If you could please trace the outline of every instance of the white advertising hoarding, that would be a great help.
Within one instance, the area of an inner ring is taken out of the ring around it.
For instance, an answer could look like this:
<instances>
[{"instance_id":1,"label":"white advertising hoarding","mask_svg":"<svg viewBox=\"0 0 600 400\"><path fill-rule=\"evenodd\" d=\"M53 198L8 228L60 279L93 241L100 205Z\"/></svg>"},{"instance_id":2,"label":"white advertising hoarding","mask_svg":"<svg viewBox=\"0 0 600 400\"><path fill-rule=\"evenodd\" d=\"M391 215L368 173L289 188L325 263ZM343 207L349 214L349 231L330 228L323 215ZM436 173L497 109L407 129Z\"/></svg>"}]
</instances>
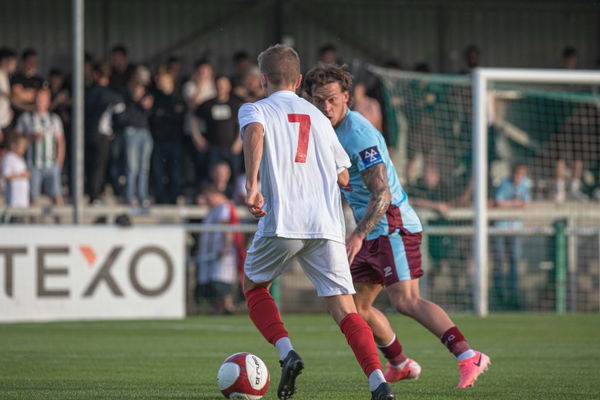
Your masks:
<instances>
[{"instance_id":1,"label":"white advertising hoarding","mask_svg":"<svg viewBox=\"0 0 600 400\"><path fill-rule=\"evenodd\" d=\"M0 228L0 321L40 321L86 319L184 318L185 314L185 233L181 227L144 227L122 228L117 227L33 226L13 226L7 225Z\"/></svg>"}]
</instances>

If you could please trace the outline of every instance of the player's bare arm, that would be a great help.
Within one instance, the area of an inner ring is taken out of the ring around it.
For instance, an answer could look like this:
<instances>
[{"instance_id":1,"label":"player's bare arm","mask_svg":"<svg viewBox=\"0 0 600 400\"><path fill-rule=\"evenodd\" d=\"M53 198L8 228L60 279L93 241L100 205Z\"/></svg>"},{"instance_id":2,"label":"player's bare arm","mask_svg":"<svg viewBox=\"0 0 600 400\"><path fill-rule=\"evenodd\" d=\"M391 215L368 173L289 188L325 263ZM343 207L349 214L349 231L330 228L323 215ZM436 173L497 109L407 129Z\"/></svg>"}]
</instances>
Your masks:
<instances>
[{"instance_id":1,"label":"player's bare arm","mask_svg":"<svg viewBox=\"0 0 600 400\"><path fill-rule=\"evenodd\" d=\"M263 217L267 213L261 208L264 204L264 200L262 195L258 189L258 173L263 153L264 135L264 129L262 125L258 123L251 123L244 127L243 136L243 149L245 161L246 173L246 189L247 193L246 204L253 216L257 218Z\"/></svg>"},{"instance_id":2,"label":"player's bare arm","mask_svg":"<svg viewBox=\"0 0 600 400\"><path fill-rule=\"evenodd\" d=\"M346 186L349 184L350 178L349 173L347 169L343 169L338 175L338 179L337 181L339 186L342 187Z\"/></svg>"},{"instance_id":3,"label":"player's bare arm","mask_svg":"<svg viewBox=\"0 0 600 400\"><path fill-rule=\"evenodd\" d=\"M363 181L371 194L365 215L362 220L358 222L356 229L348 239L346 245L350 264L362 246L362 242L370 231L372 230L385 214L391 202L392 197L387 178L387 173L385 164L378 164L363 171L362 176Z\"/></svg>"}]
</instances>

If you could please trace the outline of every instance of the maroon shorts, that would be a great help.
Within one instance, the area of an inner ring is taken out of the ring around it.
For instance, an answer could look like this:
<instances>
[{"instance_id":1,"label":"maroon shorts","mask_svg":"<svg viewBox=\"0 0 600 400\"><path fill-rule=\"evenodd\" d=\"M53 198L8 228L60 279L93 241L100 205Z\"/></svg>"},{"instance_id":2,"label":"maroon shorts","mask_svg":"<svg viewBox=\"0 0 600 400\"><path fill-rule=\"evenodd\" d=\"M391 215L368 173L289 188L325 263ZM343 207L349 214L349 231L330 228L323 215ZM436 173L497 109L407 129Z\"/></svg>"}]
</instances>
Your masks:
<instances>
[{"instance_id":1,"label":"maroon shorts","mask_svg":"<svg viewBox=\"0 0 600 400\"><path fill-rule=\"evenodd\" d=\"M372 240L365 240L361 249L355 258L351 266L353 282L364 282L379 283L388 286L397 282L416 279L422 276L420 244L422 240L422 232L412 233L402 227L388 236L381 236Z\"/></svg>"}]
</instances>

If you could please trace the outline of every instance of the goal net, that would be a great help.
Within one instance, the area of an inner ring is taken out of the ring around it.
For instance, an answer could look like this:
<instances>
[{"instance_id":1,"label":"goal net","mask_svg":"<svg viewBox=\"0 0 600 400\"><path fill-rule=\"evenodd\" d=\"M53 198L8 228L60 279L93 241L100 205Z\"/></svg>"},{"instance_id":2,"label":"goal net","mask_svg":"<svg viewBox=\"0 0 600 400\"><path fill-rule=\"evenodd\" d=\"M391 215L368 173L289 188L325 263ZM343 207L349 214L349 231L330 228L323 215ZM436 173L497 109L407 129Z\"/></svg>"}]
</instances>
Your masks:
<instances>
[{"instance_id":1,"label":"goal net","mask_svg":"<svg viewBox=\"0 0 600 400\"><path fill-rule=\"evenodd\" d=\"M373 68L383 85L393 107L398 132L395 153L396 166L413 205L417 208L425 226L424 260L427 273L421 287L426 296L451 310L470 311L479 304L491 311L533 310L540 311L598 311L600 306L599 280L600 260L600 73L588 73L596 81L582 79L582 74L561 71L555 78L536 83L544 71L538 73L511 71L516 75L488 75L485 95L480 100L485 106L483 132L484 138L485 179L476 182L473 173L473 102L472 76L468 75L447 75L403 72ZM474 193L483 186L487 193L485 212L480 212L488 223L483 232L473 228L478 213L473 204ZM473 243L476 234L485 236L484 255L478 258Z\"/></svg>"}]
</instances>

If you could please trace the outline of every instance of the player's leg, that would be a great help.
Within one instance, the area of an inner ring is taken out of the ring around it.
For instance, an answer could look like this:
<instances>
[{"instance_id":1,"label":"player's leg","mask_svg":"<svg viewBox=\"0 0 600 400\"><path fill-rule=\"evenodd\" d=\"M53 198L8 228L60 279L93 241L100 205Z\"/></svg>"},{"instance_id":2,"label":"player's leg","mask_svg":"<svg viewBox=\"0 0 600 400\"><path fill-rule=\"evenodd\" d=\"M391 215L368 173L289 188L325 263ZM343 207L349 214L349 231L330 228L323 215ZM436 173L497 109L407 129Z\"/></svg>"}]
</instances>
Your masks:
<instances>
[{"instance_id":1,"label":"player's leg","mask_svg":"<svg viewBox=\"0 0 600 400\"><path fill-rule=\"evenodd\" d=\"M372 399L383 400L393 400L395 396L384 377L372 331L358 313L352 295L354 291L352 279L347 262L345 247L342 243L326 240L315 240L307 240L309 244L297 255L301 265L307 276L316 287L318 296L325 298L327 307L333 318L340 328L360 365L369 381L369 387L372 394Z\"/></svg>"},{"instance_id":2,"label":"player's leg","mask_svg":"<svg viewBox=\"0 0 600 400\"><path fill-rule=\"evenodd\" d=\"M293 350L288 333L285 328L275 301L268 290L273 280L280 274L287 263L302 247L302 241L272 237L266 238L256 236L249 250L248 250L244 268L245 274L243 289L246 299L251 320L267 341L276 346L282 360L286 358L289 351Z\"/></svg>"},{"instance_id":3,"label":"player's leg","mask_svg":"<svg viewBox=\"0 0 600 400\"><path fill-rule=\"evenodd\" d=\"M369 325L372 329L376 344L379 349L388 361L384 375L388 382L396 382L406 379L417 379L421 372L421 368L419 364L405 355L402 347L387 318L383 313L373 306L373 304L377 296L383 288L381 284L368 282L354 282L356 292L354 299L358 312ZM356 272L356 267L352 270Z\"/></svg>"},{"instance_id":4,"label":"player's leg","mask_svg":"<svg viewBox=\"0 0 600 400\"><path fill-rule=\"evenodd\" d=\"M302 359L294 350L288 333L281 319L278 307L268 290L272 282L282 271L287 264L303 246L302 240L298 240L279 238L266 238L256 237L248 251L245 266L244 292L247 302L250 318L266 340L275 346L280 356L282 371L277 393L280 399L290 399L295 392L295 380L302 370L304 366Z\"/></svg>"},{"instance_id":5,"label":"player's leg","mask_svg":"<svg viewBox=\"0 0 600 400\"><path fill-rule=\"evenodd\" d=\"M471 349L463 335L443 309L436 304L420 297L419 280L423 273L421 267L421 255L419 249L421 241L421 235L404 231L399 234L393 234L387 237L394 256L397 278L393 273L385 283L389 298L399 312L415 319L441 340L451 353L457 357L461 371L461 377L458 387L470 387L478 376L486 369L489 363L489 358L485 355ZM392 277L397 282L392 282Z\"/></svg>"}]
</instances>

